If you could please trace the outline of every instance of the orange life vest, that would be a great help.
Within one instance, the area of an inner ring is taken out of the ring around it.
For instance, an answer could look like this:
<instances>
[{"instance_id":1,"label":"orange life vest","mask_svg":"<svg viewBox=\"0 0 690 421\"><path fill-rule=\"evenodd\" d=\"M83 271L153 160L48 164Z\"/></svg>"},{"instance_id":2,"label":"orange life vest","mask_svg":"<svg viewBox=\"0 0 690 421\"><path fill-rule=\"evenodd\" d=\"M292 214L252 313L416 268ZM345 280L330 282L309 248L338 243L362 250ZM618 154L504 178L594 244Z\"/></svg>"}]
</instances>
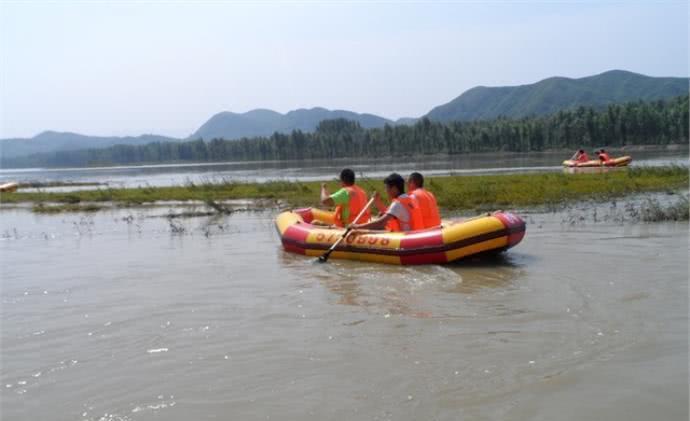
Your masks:
<instances>
[{"instance_id":1,"label":"orange life vest","mask_svg":"<svg viewBox=\"0 0 690 421\"><path fill-rule=\"evenodd\" d=\"M422 217L423 228L431 228L441 225L441 221L435 196L431 192L422 188L418 188L409 193L418 201Z\"/></svg>"},{"instance_id":2,"label":"orange life vest","mask_svg":"<svg viewBox=\"0 0 690 421\"><path fill-rule=\"evenodd\" d=\"M357 185L343 187L348 191L349 197L348 207L349 209L349 215L346 221L344 220L342 210L343 212L343 205L336 206L335 211L335 224L341 227L353 223L363 223L368 222L370 218L370 214L369 210L366 210L358 221L353 221L367 204L367 193Z\"/></svg>"},{"instance_id":3,"label":"orange life vest","mask_svg":"<svg viewBox=\"0 0 690 421\"><path fill-rule=\"evenodd\" d=\"M605 162L611 160L610 156L606 153L604 152L599 154L599 159Z\"/></svg>"},{"instance_id":4,"label":"orange life vest","mask_svg":"<svg viewBox=\"0 0 690 421\"><path fill-rule=\"evenodd\" d=\"M583 153L578 156L576 161L581 163L589 161L589 158L587 154L585 153Z\"/></svg>"},{"instance_id":5,"label":"orange life vest","mask_svg":"<svg viewBox=\"0 0 690 421\"><path fill-rule=\"evenodd\" d=\"M410 219L409 221L410 231L419 230L424 228L420 206L418 201L412 196L407 195L406 197L400 197L393 199L393 202L398 202L404 206L408 213ZM400 222L397 218L391 218L386 225L386 229L389 231L395 232L404 231Z\"/></svg>"}]
</instances>

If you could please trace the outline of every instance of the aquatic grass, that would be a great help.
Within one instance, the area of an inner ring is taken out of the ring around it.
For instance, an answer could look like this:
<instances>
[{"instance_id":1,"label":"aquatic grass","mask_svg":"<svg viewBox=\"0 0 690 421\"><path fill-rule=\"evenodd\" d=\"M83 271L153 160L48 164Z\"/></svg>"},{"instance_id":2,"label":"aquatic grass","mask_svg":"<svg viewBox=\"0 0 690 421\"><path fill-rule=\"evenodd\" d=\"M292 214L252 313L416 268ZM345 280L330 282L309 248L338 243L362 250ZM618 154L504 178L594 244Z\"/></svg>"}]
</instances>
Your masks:
<instances>
[{"instance_id":1,"label":"aquatic grass","mask_svg":"<svg viewBox=\"0 0 690 421\"><path fill-rule=\"evenodd\" d=\"M633 168L599 174L595 173L574 174L562 173L542 173L448 177L435 177L430 179L429 188L435 192L440 207L449 210L473 209L478 210L494 209L499 207L545 206L550 207L578 200L605 200L630 194L653 191L674 191L688 186L688 167Z\"/></svg>"},{"instance_id":2,"label":"aquatic grass","mask_svg":"<svg viewBox=\"0 0 690 421\"><path fill-rule=\"evenodd\" d=\"M642 222L646 223L667 222L682 222L690 220L690 200L688 194L677 194L651 193L625 201L621 207L615 199L608 202L609 206L599 206L595 203L590 203L585 207L566 207L561 224L574 225L584 223L617 223L622 224L628 222L637 223Z\"/></svg>"},{"instance_id":3,"label":"aquatic grass","mask_svg":"<svg viewBox=\"0 0 690 421\"><path fill-rule=\"evenodd\" d=\"M104 185L104 183L98 182L92 182L70 181L50 181L46 182L32 181L28 181L24 182L20 182L18 188L33 188L40 189L44 188L63 187L74 187L91 186L95 186Z\"/></svg>"},{"instance_id":4,"label":"aquatic grass","mask_svg":"<svg viewBox=\"0 0 690 421\"><path fill-rule=\"evenodd\" d=\"M672 192L688 188L688 168L680 166L629 168L602 173L561 173L555 172L539 173L428 177L427 187L435 193L440 207L445 210L490 210L500 208L506 209L522 207L543 206L552 209L569 202L585 200L607 200L635 193L650 192ZM279 180L262 183L254 183L223 180L222 182L162 187L112 188L67 192L26 192L4 193L0 195L0 203L18 203L23 202L69 204L81 209L84 203L111 202L116 205L126 207L161 201L198 201L206 203L237 199L266 200L268 205L303 206L315 206L319 204L320 181L308 182ZM362 179L360 185L367 191L384 191L382 180ZM339 188L337 181L328 181L327 185L331 193Z\"/></svg>"},{"instance_id":5,"label":"aquatic grass","mask_svg":"<svg viewBox=\"0 0 690 421\"><path fill-rule=\"evenodd\" d=\"M47 214L52 214L66 212L94 212L103 209L103 206L91 203L89 204L82 205L70 203L64 204L50 204L38 203L32 207L32 211L36 213Z\"/></svg>"},{"instance_id":6,"label":"aquatic grass","mask_svg":"<svg viewBox=\"0 0 690 421\"><path fill-rule=\"evenodd\" d=\"M670 204L664 205L657 200L652 198L647 198L638 209L639 219L645 222L678 221L688 221L690 217L690 202L687 196L681 196L680 199Z\"/></svg>"}]
</instances>

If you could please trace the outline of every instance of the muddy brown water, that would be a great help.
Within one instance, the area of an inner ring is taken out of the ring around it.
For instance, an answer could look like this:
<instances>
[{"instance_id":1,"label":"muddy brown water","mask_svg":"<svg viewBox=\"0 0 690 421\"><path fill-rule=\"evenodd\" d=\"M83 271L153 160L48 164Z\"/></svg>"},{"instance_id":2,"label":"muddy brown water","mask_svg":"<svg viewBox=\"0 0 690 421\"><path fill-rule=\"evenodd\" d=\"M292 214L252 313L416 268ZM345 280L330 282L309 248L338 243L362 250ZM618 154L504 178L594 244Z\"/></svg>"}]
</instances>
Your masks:
<instances>
[{"instance_id":1,"label":"muddy brown water","mask_svg":"<svg viewBox=\"0 0 690 421\"><path fill-rule=\"evenodd\" d=\"M562 213L527 213L528 230L524 242L498 258L468 261L446 266L400 267L333 260L326 264L282 251L272 222L276 212L246 213L216 218L165 219L166 209L41 216L17 209L0 211L1 306L0 353L1 419L6 420L187 420L218 419L257 420L556 420L606 419L611 420L688 420L688 223L640 224L590 221Z\"/></svg>"}]
</instances>

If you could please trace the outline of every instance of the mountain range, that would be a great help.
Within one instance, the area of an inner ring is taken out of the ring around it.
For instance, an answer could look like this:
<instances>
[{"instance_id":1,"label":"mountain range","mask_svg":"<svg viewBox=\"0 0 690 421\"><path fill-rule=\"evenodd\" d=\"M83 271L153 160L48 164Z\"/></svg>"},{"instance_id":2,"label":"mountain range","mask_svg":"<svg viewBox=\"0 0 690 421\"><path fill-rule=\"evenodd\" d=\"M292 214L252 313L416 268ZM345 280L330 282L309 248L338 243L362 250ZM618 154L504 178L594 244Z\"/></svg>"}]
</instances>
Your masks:
<instances>
[{"instance_id":1,"label":"mountain range","mask_svg":"<svg viewBox=\"0 0 690 421\"><path fill-rule=\"evenodd\" d=\"M655 100L688 94L689 78L675 77L652 77L621 70L613 70L597 75L576 79L561 77L552 77L529 85L498 87L473 87L447 103L436 107L422 117L442 122L492 119L501 116L513 118L547 114L580 106L603 107L610 104L641 100ZM237 139L245 137L268 136L276 132L290 132L294 130L313 131L321 120L341 118L357 121L363 128L377 128L389 124L413 124L418 118L402 118L395 121L372 114L364 114L343 110L333 110L317 107L309 109L299 109L283 114L268 109L257 109L244 113L222 112L213 116L186 139L178 139L154 135L145 135L134 137L106 137L86 136L73 133L47 131L29 139L0 139L0 153L5 157L16 157L36 153L107 147L117 144L137 145L146 143L197 139L210 140L214 138Z\"/></svg>"},{"instance_id":2,"label":"mountain range","mask_svg":"<svg viewBox=\"0 0 690 421\"><path fill-rule=\"evenodd\" d=\"M81 149L100 148L104 148L118 144L135 145L141 145L153 142L180 141L175 138L149 134L133 137L129 136L125 137L113 137L91 136L68 132L45 131L29 139L23 138L12 138L0 139L0 154L4 157L14 157L30 155L36 153L77 150Z\"/></svg>"},{"instance_id":3,"label":"mountain range","mask_svg":"<svg viewBox=\"0 0 690 421\"><path fill-rule=\"evenodd\" d=\"M309 109L299 109L283 114L268 109L258 109L243 113L222 112L213 116L189 137L196 139L201 138L208 141L214 138L236 139L244 137L261 136L269 136L275 132L289 133L293 130L313 131L320 121L341 118L357 121L363 128L371 128L382 127L393 122L385 118L371 114L359 114L354 112L342 110L330 110L323 108L318 107Z\"/></svg>"}]
</instances>

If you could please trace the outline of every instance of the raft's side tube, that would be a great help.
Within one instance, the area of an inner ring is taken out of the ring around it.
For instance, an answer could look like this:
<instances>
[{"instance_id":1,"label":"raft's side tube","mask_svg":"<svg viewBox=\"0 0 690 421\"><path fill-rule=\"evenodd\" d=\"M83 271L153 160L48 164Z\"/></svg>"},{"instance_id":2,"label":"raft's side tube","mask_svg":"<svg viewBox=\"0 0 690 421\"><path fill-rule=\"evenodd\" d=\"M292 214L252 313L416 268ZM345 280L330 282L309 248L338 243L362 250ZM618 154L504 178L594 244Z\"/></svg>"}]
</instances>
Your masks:
<instances>
[{"instance_id":1,"label":"raft's side tube","mask_svg":"<svg viewBox=\"0 0 690 421\"><path fill-rule=\"evenodd\" d=\"M416 264L445 263L482 252L495 250L500 251L511 247L520 242L525 232L525 224L522 219L511 213L501 212L468 221L447 221L444 227L407 233L399 232L376 232L351 235L333 251L333 257L396 264ZM343 234L344 230L316 226L305 222L304 216L309 217L315 210L309 211L303 209L293 212L286 212L278 216L276 223L284 248L288 251L317 257L327 249Z\"/></svg>"},{"instance_id":2,"label":"raft's side tube","mask_svg":"<svg viewBox=\"0 0 690 421\"><path fill-rule=\"evenodd\" d=\"M632 157L628 156L623 156L616 158L612 159L603 163L599 160L592 160L584 162L579 162L571 160L567 160L563 161L562 165L566 167L582 168L591 167L619 167L629 165L632 161Z\"/></svg>"}]
</instances>

